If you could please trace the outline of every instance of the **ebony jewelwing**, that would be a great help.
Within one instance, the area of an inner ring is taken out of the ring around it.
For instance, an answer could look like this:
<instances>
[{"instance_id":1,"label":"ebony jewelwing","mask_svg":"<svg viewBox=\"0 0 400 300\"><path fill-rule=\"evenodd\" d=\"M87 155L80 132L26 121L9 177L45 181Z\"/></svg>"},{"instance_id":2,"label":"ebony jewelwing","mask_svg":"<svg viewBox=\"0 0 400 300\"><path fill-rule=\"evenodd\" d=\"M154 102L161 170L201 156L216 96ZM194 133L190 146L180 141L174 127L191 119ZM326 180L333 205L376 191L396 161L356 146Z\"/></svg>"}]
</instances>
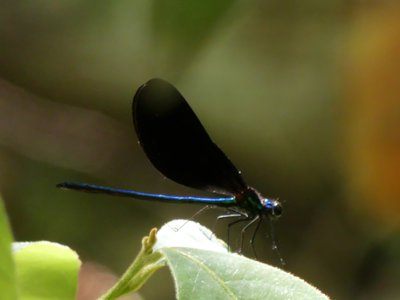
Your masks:
<instances>
[{"instance_id":1,"label":"ebony jewelwing","mask_svg":"<svg viewBox=\"0 0 400 300\"><path fill-rule=\"evenodd\" d=\"M134 126L140 143L150 161L163 175L176 182L186 186L226 196L222 196L213 198L142 193L135 191L82 183L67 182L59 183L57 187L82 191L109 194L134 198L142 200L154 200L166 202L189 203L202 204L226 208L229 213L218 217L219 219L226 218L238 218L227 226L229 227L240 222L248 222L242 229L242 244L244 232L253 224L257 223L251 241L252 246L257 231L263 219L272 220L277 219L282 213L282 207L278 201L262 197L260 193L246 184L240 173L227 157L211 139L195 114L184 98L174 86L162 79L152 79L138 89L133 100L132 109Z\"/></svg>"}]
</instances>

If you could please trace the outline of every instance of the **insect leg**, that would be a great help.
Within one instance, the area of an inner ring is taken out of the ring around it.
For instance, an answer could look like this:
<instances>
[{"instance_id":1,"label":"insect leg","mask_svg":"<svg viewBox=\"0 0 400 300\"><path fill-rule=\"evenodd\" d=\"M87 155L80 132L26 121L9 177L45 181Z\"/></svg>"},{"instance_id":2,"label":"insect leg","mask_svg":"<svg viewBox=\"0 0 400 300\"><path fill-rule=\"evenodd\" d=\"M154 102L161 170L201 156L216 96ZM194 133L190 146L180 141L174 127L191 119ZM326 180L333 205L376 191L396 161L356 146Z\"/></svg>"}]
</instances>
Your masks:
<instances>
[{"instance_id":1,"label":"insect leg","mask_svg":"<svg viewBox=\"0 0 400 300\"><path fill-rule=\"evenodd\" d=\"M240 254L243 248L244 236L247 229L257 221L261 218L259 217L261 216L257 215L252 219L251 219L249 223L248 223L242 228L241 232L241 236L239 252ZM249 218L245 219L248 220L249 220ZM254 237L253 235L252 240Z\"/></svg>"}]
</instances>

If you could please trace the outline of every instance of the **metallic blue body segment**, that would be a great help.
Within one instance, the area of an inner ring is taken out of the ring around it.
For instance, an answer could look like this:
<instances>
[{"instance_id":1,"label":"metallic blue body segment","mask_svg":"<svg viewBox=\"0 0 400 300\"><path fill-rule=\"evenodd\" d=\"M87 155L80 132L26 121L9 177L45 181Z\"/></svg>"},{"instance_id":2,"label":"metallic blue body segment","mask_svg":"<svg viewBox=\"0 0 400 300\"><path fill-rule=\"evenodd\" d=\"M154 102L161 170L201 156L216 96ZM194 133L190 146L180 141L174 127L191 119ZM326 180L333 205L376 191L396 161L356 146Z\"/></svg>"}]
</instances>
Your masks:
<instances>
[{"instance_id":1,"label":"metallic blue body segment","mask_svg":"<svg viewBox=\"0 0 400 300\"><path fill-rule=\"evenodd\" d=\"M181 196L158 194L153 194L134 191L97 185L80 183L68 182L64 182L57 185L58 188L72 189L86 192L99 193L121 196L133 198L140 200L153 200L165 202L193 203L223 206L229 207L238 205L234 196L229 197L209 198L205 197Z\"/></svg>"}]
</instances>

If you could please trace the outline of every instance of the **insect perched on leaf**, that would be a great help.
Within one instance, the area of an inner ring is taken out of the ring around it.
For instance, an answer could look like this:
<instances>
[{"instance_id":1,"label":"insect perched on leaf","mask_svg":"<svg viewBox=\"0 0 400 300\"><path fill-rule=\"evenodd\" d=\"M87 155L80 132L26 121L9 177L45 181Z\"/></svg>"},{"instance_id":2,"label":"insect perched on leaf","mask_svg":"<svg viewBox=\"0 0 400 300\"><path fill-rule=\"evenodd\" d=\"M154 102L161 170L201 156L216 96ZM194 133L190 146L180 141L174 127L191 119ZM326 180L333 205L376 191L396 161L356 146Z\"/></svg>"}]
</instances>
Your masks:
<instances>
[{"instance_id":1,"label":"insect perched on leaf","mask_svg":"<svg viewBox=\"0 0 400 300\"><path fill-rule=\"evenodd\" d=\"M57 187L76 190L109 194L128 197L143 200L154 200L166 202L187 203L193 203L226 208L227 213L218 217L219 219L228 218L237 218L227 226L243 222L248 222L242 229L241 247L242 246L244 233L251 225L256 224L251 241L252 246L257 231L262 221L277 219L282 213L282 207L278 201L262 197L259 192L245 183L239 171L211 139L195 114L184 98L174 86L162 79L152 79L140 87L134 96L132 108L134 126L141 145L150 161L162 174L176 182L186 186L219 194L219 197L210 197L177 196L158 194L152 194L116 188L81 183L67 182L59 183Z\"/></svg>"}]
</instances>

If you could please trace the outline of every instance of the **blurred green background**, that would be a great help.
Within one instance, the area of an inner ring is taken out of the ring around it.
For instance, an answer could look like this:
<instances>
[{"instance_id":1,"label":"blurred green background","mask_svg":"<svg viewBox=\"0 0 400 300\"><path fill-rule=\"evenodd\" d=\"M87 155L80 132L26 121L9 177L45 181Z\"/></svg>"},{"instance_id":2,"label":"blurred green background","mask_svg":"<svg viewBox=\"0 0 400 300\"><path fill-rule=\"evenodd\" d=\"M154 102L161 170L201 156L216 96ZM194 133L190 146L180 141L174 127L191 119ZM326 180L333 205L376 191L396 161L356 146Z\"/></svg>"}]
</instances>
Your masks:
<instances>
[{"instance_id":1,"label":"blurred green background","mask_svg":"<svg viewBox=\"0 0 400 300\"><path fill-rule=\"evenodd\" d=\"M172 82L184 95L213 139L242 172L246 181L266 196L279 198L284 204L284 215L275 225L276 239L287 270L305 279L335 299L400 299L400 88L400 8L389 1L287 1L271 0L235 1L231 0L213 1L4 1L0 1L0 189L5 201L16 240L49 240L67 244L76 250L87 264L82 272L79 299L91 299L114 280L111 273L121 274L139 249L141 239L151 228L175 218L189 218L198 210L199 206L149 203L106 196L57 190L54 185L65 180L103 184L147 192L190 195L202 194L169 181L157 172L146 159L132 128L131 100L137 88L153 76ZM136 298L155 299L174 299L174 289L169 273L167 268L150 279ZM276 253L271 251L270 230L266 223L256 242L260 260L280 266ZM198 220L212 228L216 213L208 213ZM223 239L226 235L225 224L219 224L217 231Z\"/></svg>"}]
</instances>

